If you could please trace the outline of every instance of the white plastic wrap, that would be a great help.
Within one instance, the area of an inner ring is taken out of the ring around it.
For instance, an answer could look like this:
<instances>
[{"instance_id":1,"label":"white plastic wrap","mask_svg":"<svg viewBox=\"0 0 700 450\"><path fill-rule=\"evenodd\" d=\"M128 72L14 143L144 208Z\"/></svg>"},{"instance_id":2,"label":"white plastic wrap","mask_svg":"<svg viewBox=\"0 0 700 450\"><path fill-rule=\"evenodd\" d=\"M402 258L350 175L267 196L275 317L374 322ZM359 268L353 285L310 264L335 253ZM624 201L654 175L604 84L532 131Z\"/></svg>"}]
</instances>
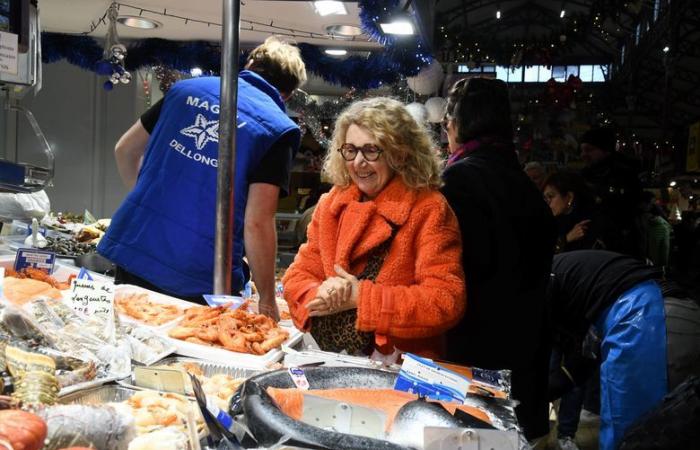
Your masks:
<instances>
[{"instance_id":1,"label":"white plastic wrap","mask_svg":"<svg viewBox=\"0 0 700 450\"><path fill-rule=\"evenodd\" d=\"M14 219L28 222L35 218L40 220L50 212L50 201L45 191L41 190L33 193L20 193L16 194L10 193L0 193L0 222L10 222Z\"/></svg>"}]
</instances>

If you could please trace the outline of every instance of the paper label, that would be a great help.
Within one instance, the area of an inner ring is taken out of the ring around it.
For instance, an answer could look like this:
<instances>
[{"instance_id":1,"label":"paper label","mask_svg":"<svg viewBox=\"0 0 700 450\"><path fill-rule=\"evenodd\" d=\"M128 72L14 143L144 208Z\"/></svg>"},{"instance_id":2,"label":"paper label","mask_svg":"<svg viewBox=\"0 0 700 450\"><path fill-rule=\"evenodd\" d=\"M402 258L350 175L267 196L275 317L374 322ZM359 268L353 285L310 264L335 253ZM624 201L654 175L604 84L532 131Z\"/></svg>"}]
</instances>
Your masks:
<instances>
[{"instance_id":1,"label":"paper label","mask_svg":"<svg viewBox=\"0 0 700 450\"><path fill-rule=\"evenodd\" d=\"M17 250L14 266L14 270L18 272L27 268L34 268L43 270L50 274L53 272L56 256L53 252L35 249L21 248Z\"/></svg>"},{"instance_id":2,"label":"paper label","mask_svg":"<svg viewBox=\"0 0 700 450\"><path fill-rule=\"evenodd\" d=\"M288 371L292 380L296 386L298 388L302 390L307 390L311 387L306 377L303 369L296 367L289 367Z\"/></svg>"},{"instance_id":3,"label":"paper label","mask_svg":"<svg viewBox=\"0 0 700 450\"><path fill-rule=\"evenodd\" d=\"M436 364L431 360L408 353L404 355L404 361L395 383L394 389L424 396L436 400L463 403L470 385L470 381L458 374Z\"/></svg>"},{"instance_id":4,"label":"paper label","mask_svg":"<svg viewBox=\"0 0 700 450\"><path fill-rule=\"evenodd\" d=\"M114 285L111 283L100 282L92 280L78 279L72 279L71 286L69 303L76 312L86 315L97 315L109 319L113 316L114 300Z\"/></svg>"},{"instance_id":5,"label":"paper label","mask_svg":"<svg viewBox=\"0 0 700 450\"><path fill-rule=\"evenodd\" d=\"M225 295L202 295L209 306L214 307L222 306L226 304L231 304L230 308L235 309L239 308L244 302L243 298L237 296Z\"/></svg>"},{"instance_id":6,"label":"paper label","mask_svg":"<svg viewBox=\"0 0 700 450\"><path fill-rule=\"evenodd\" d=\"M186 394L185 381L185 377L183 371L174 368L160 367L150 367L134 366L133 371L133 381L135 385L139 387L153 389L168 392L174 392L182 394Z\"/></svg>"},{"instance_id":7,"label":"paper label","mask_svg":"<svg viewBox=\"0 0 700 450\"><path fill-rule=\"evenodd\" d=\"M0 31L0 72L11 73L9 74L17 75L18 71L18 35L16 34L4 32Z\"/></svg>"}]
</instances>

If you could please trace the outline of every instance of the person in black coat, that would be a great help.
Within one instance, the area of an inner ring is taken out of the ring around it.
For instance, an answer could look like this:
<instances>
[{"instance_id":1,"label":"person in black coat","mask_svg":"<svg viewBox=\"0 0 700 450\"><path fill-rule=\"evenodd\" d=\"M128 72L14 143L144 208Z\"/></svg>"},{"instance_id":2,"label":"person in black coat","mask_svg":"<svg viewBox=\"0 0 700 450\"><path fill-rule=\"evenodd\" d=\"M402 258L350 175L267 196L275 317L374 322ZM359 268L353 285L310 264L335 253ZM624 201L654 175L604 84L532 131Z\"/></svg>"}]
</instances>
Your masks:
<instances>
[{"instance_id":1,"label":"person in black coat","mask_svg":"<svg viewBox=\"0 0 700 450\"><path fill-rule=\"evenodd\" d=\"M447 132L451 155L443 176L445 185L442 191L459 219L463 242L463 261L467 286L467 311L462 321L448 333L448 359L455 362L483 368L512 370L512 396L521 402L516 411L527 438L531 440L548 433L547 381L549 360L548 330L546 321L545 294L556 237L556 229L553 217L541 194L520 167L514 148L509 99L506 84L496 79L473 78L457 82L450 91L443 126Z\"/></svg>"},{"instance_id":2,"label":"person in black coat","mask_svg":"<svg viewBox=\"0 0 700 450\"><path fill-rule=\"evenodd\" d=\"M642 190L638 175L638 162L623 154L615 151L617 137L612 129L607 127L589 129L580 139L581 157L587 166L580 172L595 194L600 215L605 217L618 231L618 237L614 239L609 239L609 249L639 257L643 256L640 246L639 230L635 228L635 220L640 212L639 207L642 197Z\"/></svg>"}]
</instances>

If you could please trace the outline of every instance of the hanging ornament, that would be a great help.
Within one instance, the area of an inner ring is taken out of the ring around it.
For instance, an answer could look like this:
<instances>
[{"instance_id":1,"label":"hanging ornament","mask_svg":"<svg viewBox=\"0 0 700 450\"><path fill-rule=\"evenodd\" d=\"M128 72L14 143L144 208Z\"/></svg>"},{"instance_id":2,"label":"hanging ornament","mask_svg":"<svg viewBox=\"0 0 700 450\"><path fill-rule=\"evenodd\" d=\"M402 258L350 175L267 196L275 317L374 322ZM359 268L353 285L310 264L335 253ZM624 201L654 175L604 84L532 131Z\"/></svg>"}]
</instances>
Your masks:
<instances>
[{"instance_id":1,"label":"hanging ornament","mask_svg":"<svg viewBox=\"0 0 700 450\"><path fill-rule=\"evenodd\" d=\"M420 95L428 95L436 92L441 88L444 77L443 69L440 63L434 60L431 64L424 68L415 76L411 77L407 77L407 82L410 89L414 92Z\"/></svg>"},{"instance_id":2,"label":"hanging ornament","mask_svg":"<svg viewBox=\"0 0 700 450\"><path fill-rule=\"evenodd\" d=\"M428 114L425 104L414 102L406 105L407 110L418 124L422 125L427 123Z\"/></svg>"},{"instance_id":3,"label":"hanging ornament","mask_svg":"<svg viewBox=\"0 0 700 450\"><path fill-rule=\"evenodd\" d=\"M432 123L437 123L441 122L444 116L445 112L446 104L446 100L441 97L433 97L428 99L425 103L425 107L427 111L427 120Z\"/></svg>"},{"instance_id":4,"label":"hanging ornament","mask_svg":"<svg viewBox=\"0 0 700 450\"><path fill-rule=\"evenodd\" d=\"M109 18L108 30L105 42L103 54L103 59L96 64L96 72L101 75L108 75L110 78L103 86L105 90L111 91L113 86L119 83L128 84L131 80L131 74L125 70L125 60L127 53L126 47L120 43L116 27L116 20L118 16L117 3L112 3L108 10L108 20Z\"/></svg>"}]
</instances>

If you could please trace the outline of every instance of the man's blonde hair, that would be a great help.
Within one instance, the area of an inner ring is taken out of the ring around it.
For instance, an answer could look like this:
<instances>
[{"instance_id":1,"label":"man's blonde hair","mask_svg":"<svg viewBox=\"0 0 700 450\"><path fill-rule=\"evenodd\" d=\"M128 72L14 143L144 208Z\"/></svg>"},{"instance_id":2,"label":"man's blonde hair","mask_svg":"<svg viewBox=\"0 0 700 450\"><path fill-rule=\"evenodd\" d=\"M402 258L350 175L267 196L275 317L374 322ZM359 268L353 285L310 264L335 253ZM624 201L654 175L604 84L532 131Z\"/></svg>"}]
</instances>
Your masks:
<instances>
[{"instance_id":1,"label":"man's blonde hair","mask_svg":"<svg viewBox=\"0 0 700 450\"><path fill-rule=\"evenodd\" d=\"M402 103L394 99L383 97L376 97L356 102L343 111L336 121L331 144L326 155L323 168L323 176L335 185L346 187L352 182L344 159L338 150L345 142L347 130L352 123L361 127L373 136L378 147L384 151L379 158L385 158L390 168L403 178L406 185L413 189L436 189L442 185L440 174L442 164L439 157L433 150L433 143L426 128L417 123Z\"/></svg>"},{"instance_id":2,"label":"man's blonde hair","mask_svg":"<svg viewBox=\"0 0 700 450\"><path fill-rule=\"evenodd\" d=\"M246 68L257 73L282 93L289 94L306 82L307 78L305 65L301 57L299 48L281 40L274 35L266 39L263 44L253 49L248 57Z\"/></svg>"}]
</instances>

